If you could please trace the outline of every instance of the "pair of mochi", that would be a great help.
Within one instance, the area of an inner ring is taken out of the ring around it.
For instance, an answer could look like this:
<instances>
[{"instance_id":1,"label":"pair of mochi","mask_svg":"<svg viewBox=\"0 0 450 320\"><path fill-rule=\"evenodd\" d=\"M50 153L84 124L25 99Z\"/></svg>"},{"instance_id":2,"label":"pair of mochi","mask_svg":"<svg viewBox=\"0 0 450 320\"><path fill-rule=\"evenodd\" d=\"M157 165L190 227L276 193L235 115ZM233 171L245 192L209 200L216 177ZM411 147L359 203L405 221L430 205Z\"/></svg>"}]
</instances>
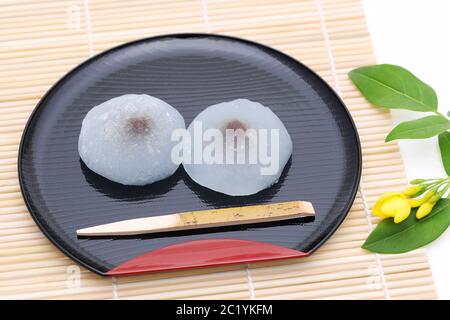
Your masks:
<instances>
[{"instance_id":1,"label":"pair of mochi","mask_svg":"<svg viewBox=\"0 0 450 320\"><path fill-rule=\"evenodd\" d=\"M181 114L167 103L157 98L143 94L127 94L109 100L91 109L83 119L78 145L79 155L88 168L105 178L121 184L138 186L150 184L168 177L176 171L180 163L173 160L172 151L179 142L172 140L172 133L178 129L185 130L185 121ZM242 129L242 133L249 129L265 129L269 132L273 129L278 129L279 136L278 155L278 168L267 174L261 174L262 163L236 163L232 164L183 162L184 169L194 181L209 189L232 196L240 196L253 194L269 187L277 182L292 152L292 141L283 123L270 109L259 103L243 98L210 106L197 115L187 130L194 137L194 123L200 123L203 131L213 128L223 131L227 129ZM241 146L233 144L235 153L248 152L249 145ZM267 150L271 150L271 139L268 133ZM224 152L228 147L224 141Z\"/></svg>"}]
</instances>

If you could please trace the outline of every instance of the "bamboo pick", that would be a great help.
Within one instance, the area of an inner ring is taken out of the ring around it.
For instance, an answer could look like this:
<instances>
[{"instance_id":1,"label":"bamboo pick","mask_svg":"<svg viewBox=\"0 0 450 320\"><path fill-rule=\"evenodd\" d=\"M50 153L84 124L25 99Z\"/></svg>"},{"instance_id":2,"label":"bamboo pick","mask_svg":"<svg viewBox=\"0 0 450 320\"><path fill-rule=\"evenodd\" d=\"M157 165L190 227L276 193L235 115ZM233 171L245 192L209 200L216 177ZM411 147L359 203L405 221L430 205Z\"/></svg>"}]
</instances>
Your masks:
<instances>
[{"instance_id":1,"label":"bamboo pick","mask_svg":"<svg viewBox=\"0 0 450 320\"><path fill-rule=\"evenodd\" d=\"M288 202L271 204L208 210L185 212L175 214L127 220L101 225L86 228L77 230L78 236L100 236L123 235L132 235L148 233L174 231L223 226L229 226L242 224L266 222L314 216L314 210L311 203L302 201L292 201Z\"/></svg>"}]
</instances>

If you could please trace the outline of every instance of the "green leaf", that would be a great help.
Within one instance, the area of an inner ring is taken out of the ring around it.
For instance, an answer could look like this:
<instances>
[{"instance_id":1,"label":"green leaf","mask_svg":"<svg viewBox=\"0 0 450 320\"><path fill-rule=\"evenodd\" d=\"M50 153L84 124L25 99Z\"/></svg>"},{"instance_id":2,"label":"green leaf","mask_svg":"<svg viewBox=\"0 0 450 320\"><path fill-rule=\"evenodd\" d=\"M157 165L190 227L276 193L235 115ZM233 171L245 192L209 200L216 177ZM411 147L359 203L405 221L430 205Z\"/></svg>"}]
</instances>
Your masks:
<instances>
[{"instance_id":1,"label":"green leaf","mask_svg":"<svg viewBox=\"0 0 450 320\"><path fill-rule=\"evenodd\" d=\"M438 138L441 156L443 165L445 170L448 176L449 175L450 177L450 132L444 132L440 134Z\"/></svg>"},{"instance_id":2,"label":"green leaf","mask_svg":"<svg viewBox=\"0 0 450 320\"><path fill-rule=\"evenodd\" d=\"M438 201L430 214L421 220L417 220L415 216L417 209L414 209L408 218L400 224L393 223L393 219L385 219L381 221L365 242L362 247L370 251L378 253L402 253L410 251L423 246L437 239L447 228L450 224L450 199L444 198Z\"/></svg>"},{"instance_id":3,"label":"green leaf","mask_svg":"<svg viewBox=\"0 0 450 320\"><path fill-rule=\"evenodd\" d=\"M352 81L367 100L375 105L387 108L396 109L406 109L416 111L425 112L436 111L438 102L436 93L430 86L420 80L407 70L399 66L387 64L380 64L358 68L350 71L349 76Z\"/></svg>"},{"instance_id":4,"label":"green leaf","mask_svg":"<svg viewBox=\"0 0 450 320\"><path fill-rule=\"evenodd\" d=\"M385 141L387 142L398 139L421 139L428 138L443 132L450 128L450 121L443 116L439 115L433 115L429 116L415 120L403 122L398 125L390 132Z\"/></svg>"}]
</instances>

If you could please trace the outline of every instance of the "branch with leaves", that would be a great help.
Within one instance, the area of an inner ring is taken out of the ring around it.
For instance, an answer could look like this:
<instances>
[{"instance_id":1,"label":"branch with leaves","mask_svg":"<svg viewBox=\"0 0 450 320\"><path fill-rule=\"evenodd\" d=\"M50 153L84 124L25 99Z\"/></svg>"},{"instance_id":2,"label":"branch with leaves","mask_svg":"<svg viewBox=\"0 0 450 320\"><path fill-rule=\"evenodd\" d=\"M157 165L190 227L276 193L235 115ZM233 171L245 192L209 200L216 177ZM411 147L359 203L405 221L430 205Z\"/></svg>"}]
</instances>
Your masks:
<instances>
[{"instance_id":1,"label":"branch with leaves","mask_svg":"<svg viewBox=\"0 0 450 320\"><path fill-rule=\"evenodd\" d=\"M370 235L363 245L365 249L379 253L403 253L424 246L439 237L450 225L450 177L432 179L416 179L410 182L411 186L400 192L390 192L383 194L372 208L372 212L384 219ZM380 107L392 109L404 109L432 114L415 120L402 122L389 133L385 140L387 142L400 139L425 139L438 135L438 140L443 166L448 176L450 176L450 124L449 118L438 111L438 99L434 90L407 70L399 66L387 64L376 65L358 68L350 71L349 77L365 98L371 103Z\"/></svg>"}]
</instances>

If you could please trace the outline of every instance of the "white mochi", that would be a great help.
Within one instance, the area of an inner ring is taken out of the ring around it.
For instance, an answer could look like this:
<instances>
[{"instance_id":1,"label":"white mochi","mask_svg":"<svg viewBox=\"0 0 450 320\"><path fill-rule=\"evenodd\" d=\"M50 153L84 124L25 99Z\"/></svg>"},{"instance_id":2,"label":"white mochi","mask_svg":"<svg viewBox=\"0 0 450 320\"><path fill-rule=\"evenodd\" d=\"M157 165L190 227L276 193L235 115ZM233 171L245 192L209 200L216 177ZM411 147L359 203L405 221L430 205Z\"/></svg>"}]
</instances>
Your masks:
<instances>
[{"instance_id":1,"label":"white mochi","mask_svg":"<svg viewBox=\"0 0 450 320\"><path fill-rule=\"evenodd\" d=\"M184 119L178 111L164 101L148 95L127 94L109 100L91 109L83 120L78 145L80 157L91 170L108 179L126 185L146 185L163 179L173 174L180 164L172 162L171 151L175 143L171 141L171 135L174 129L185 129Z\"/></svg>"},{"instance_id":2,"label":"white mochi","mask_svg":"<svg viewBox=\"0 0 450 320\"><path fill-rule=\"evenodd\" d=\"M247 133L251 129L268 129L267 139L268 153L270 156L271 143L278 142L279 147L278 152L279 163L275 171L270 174L262 174L261 167L267 167L267 163L258 162L251 164L248 156L250 152L255 152L254 145L249 144L249 140L244 144L227 144L225 137L223 141L224 164L216 163L209 164L204 162L200 164L195 164L192 155L190 163L185 161L183 165L189 176L200 185L218 192L233 196L241 196L254 194L269 187L277 182L292 153L292 140L283 123L269 108L258 103L245 99L238 99L233 101L216 104L205 109L195 118L188 128L191 137L195 136L194 127L196 122L202 124L202 131L213 128L223 131L227 129L241 129ZM225 154L228 150L234 153L235 164L230 164L226 162ZM271 141L270 129L278 129L279 137L276 141ZM237 156L243 153L247 156L245 164L237 164ZM203 142L203 150L207 149L208 142ZM192 144L190 153L194 154L194 144Z\"/></svg>"}]
</instances>

